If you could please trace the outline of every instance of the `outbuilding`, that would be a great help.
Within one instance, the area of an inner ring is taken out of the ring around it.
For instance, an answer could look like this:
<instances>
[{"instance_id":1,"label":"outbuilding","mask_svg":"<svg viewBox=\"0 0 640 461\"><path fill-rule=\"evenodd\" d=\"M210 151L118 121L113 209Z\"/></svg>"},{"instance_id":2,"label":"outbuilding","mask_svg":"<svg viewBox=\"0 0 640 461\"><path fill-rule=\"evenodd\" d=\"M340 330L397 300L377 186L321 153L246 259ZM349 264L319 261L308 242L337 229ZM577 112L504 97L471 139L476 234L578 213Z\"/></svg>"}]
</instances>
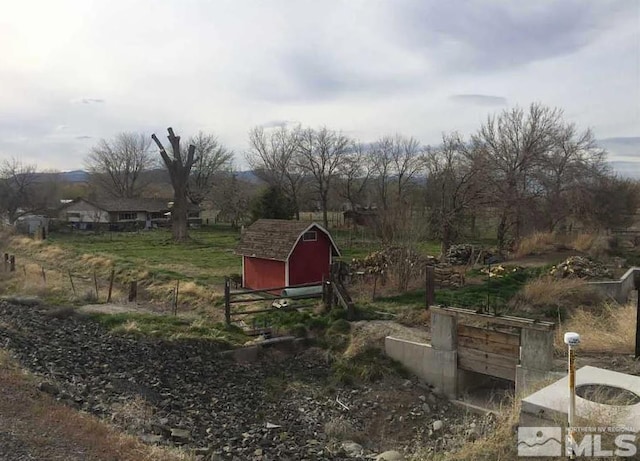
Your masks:
<instances>
[{"instance_id":1,"label":"outbuilding","mask_svg":"<svg viewBox=\"0 0 640 461\"><path fill-rule=\"evenodd\" d=\"M330 233L319 224L300 221L269 219L259 219L243 231L236 253L242 256L242 279L243 287L254 289L272 288L322 282L324 277L328 279L333 258L341 255Z\"/></svg>"}]
</instances>

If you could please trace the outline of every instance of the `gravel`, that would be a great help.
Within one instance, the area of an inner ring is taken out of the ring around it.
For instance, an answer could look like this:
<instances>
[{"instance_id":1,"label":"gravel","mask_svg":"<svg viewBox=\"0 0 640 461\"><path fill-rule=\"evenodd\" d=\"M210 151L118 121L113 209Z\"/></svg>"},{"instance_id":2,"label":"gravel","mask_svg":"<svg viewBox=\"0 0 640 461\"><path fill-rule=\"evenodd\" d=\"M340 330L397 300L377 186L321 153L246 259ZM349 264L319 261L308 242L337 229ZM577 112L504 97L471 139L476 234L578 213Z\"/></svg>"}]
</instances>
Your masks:
<instances>
[{"instance_id":1,"label":"gravel","mask_svg":"<svg viewBox=\"0 0 640 461\"><path fill-rule=\"evenodd\" d=\"M42 306L23 306L0 301L0 345L10 349L23 366L40 376L38 388L68 405L95 414L152 443L183 446L196 450L200 460L337 460L350 458L342 447L344 442L359 443L363 448L363 458L389 449L408 453L427 444L450 448L462 442L469 423L477 424L475 433L491 430L484 418L462 415L444 399L434 394L426 385L394 377L365 386L349 387L331 384L326 352L312 348L290 357L278 353L268 354L254 364L240 364L223 357L212 342L194 340L170 341L113 334L83 315L52 315L52 310ZM353 430L348 433L329 436L324 432L327 423L344 419ZM442 421L444 428L435 434L431 429L434 421ZM464 435L458 440L456 432Z\"/></svg>"}]
</instances>

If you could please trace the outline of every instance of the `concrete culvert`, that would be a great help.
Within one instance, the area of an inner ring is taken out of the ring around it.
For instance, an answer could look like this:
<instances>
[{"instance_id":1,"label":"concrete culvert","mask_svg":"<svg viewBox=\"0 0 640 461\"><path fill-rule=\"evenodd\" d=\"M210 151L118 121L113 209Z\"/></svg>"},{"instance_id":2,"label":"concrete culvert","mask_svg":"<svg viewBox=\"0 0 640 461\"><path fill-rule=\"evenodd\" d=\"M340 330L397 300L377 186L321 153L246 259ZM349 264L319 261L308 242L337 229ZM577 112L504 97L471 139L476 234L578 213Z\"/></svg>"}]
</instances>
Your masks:
<instances>
[{"instance_id":1,"label":"concrete culvert","mask_svg":"<svg viewBox=\"0 0 640 461\"><path fill-rule=\"evenodd\" d=\"M640 396L626 389L620 388L615 386L599 384L585 384L576 387L576 395L586 400L601 404L619 406L640 404Z\"/></svg>"}]
</instances>

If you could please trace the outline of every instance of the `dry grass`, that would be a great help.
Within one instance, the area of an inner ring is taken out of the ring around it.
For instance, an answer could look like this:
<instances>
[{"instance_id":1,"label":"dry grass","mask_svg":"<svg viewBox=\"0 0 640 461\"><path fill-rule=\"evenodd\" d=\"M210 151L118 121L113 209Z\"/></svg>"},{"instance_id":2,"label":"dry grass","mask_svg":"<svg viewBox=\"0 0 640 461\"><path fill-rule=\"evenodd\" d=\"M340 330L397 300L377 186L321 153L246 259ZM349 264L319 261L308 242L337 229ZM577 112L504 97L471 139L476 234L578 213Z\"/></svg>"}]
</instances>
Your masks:
<instances>
[{"instance_id":1,"label":"dry grass","mask_svg":"<svg viewBox=\"0 0 640 461\"><path fill-rule=\"evenodd\" d=\"M573 239L570 244L571 248L583 252L589 252L592 248L597 238L597 234L589 233L581 233L576 235Z\"/></svg>"},{"instance_id":2,"label":"dry grass","mask_svg":"<svg viewBox=\"0 0 640 461\"><path fill-rule=\"evenodd\" d=\"M557 317L560 310L564 311L582 306L594 306L600 304L603 300L602 294L580 279L560 279L549 276L543 276L528 282L514 297L510 302L510 306L517 311L538 314L543 314L550 317Z\"/></svg>"},{"instance_id":3,"label":"dry grass","mask_svg":"<svg viewBox=\"0 0 640 461\"><path fill-rule=\"evenodd\" d=\"M516 428L519 422L520 404L520 398L510 398L505 401L496 417L497 418L494 430L486 437L467 443L454 453L444 453L442 449L431 453L418 452L410 460L415 461L511 461L517 459L517 451Z\"/></svg>"},{"instance_id":4,"label":"dry grass","mask_svg":"<svg viewBox=\"0 0 640 461\"><path fill-rule=\"evenodd\" d=\"M557 236L549 232L537 232L520 240L514 254L515 258L519 258L531 255L542 254L550 251L554 249L556 244Z\"/></svg>"},{"instance_id":5,"label":"dry grass","mask_svg":"<svg viewBox=\"0 0 640 461\"><path fill-rule=\"evenodd\" d=\"M574 331L580 333L581 337L580 351L586 353L605 353L628 354L633 353L635 341L636 309L632 304L621 306L614 304L605 304L597 309L578 309L574 311L568 320L558 329L555 344L557 350L562 351L566 348L563 342L562 331Z\"/></svg>"},{"instance_id":6,"label":"dry grass","mask_svg":"<svg viewBox=\"0 0 640 461\"><path fill-rule=\"evenodd\" d=\"M153 414L153 407L146 402L147 401L138 395L134 398L123 402L119 402L112 405L112 411L111 422L121 428L128 431L136 433L143 432Z\"/></svg>"},{"instance_id":7,"label":"dry grass","mask_svg":"<svg viewBox=\"0 0 640 461\"><path fill-rule=\"evenodd\" d=\"M0 350L0 387L4 390L0 396L0 413L5 417L0 420L0 432L11 434L13 439L19 440L21 446L36 459L63 460L82 460L87 459L100 460L143 461L194 461L194 456L185 451L146 446L135 437L120 433L112 427L90 415L79 413L68 407L58 403L47 395L36 391L34 378L22 371L18 365L9 356L6 351Z\"/></svg>"},{"instance_id":8,"label":"dry grass","mask_svg":"<svg viewBox=\"0 0 640 461\"><path fill-rule=\"evenodd\" d=\"M351 338L348 346L344 353L345 358L350 358L371 349L375 349L384 350L384 342L386 336L391 336L412 341L425 343L429 342L429 337L428 333L422 330L407 327L394 322L388 321L374 320L376 321L360 321L351 323Z\"/></svg>"},{"instance_id":9,"label":"dry grass","mask_svg":"<svg viewBox=\"0 0 640 461\"><path fill-rule=\"evenodd\" d=\"M519 242L514 254L514 258L519 258L534 255L539 255L551 252L560 249L567 249L588 254L593 257L599 258L607 255L610 250L610 242L607 236L594 233L581 233L567 236L555 234L548 232L537 232L527 237L525 237Z\"/></svg>"}]
</instances>

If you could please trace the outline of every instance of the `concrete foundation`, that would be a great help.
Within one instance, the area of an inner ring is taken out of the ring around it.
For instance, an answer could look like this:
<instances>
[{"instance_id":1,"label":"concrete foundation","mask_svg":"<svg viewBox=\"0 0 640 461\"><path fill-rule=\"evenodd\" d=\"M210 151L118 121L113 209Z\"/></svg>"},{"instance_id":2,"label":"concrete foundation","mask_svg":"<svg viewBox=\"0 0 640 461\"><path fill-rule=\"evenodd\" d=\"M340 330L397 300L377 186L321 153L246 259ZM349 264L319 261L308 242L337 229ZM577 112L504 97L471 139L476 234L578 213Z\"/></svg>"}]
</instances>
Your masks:
<instances>
[{"instance_id":1,"label":"concrete foundation","mask_svg":"<svg viewBox=\"0 0 640 461\"><path fill-rule=\"evenodd\" d=\"M636 288L636 280L640 275L640 267L631 267L619 280L611 281L607 281L589 282L589 285L597 289L607 297L613 299L617 302L623 304L627 302L630 294Z\"/></svg>"},{"instance_id":2,"label":"concrete foundation","mask_svg":"<svg viewBox=\"0 0 640 461\"><path fill-rule=\"evenodd\" d=\"M568 400L568 377L565 377L521 400L520 426L566 426L567 422ZM579 424L612 427L627 428L632 431L640 432L640 404L622 406L601 404L576 396L576 414ZM576 386L591 384L596 385L605 385L621 388L640 396L640 377L625 374L589 366L586 366L576 371Z\"/></svg>"},{"instance_id":3,"label":"concrete foundation","mask_svg":"<svg viewBox=\"0 0 640 461\"><path fill-rule=\"evenodd\" d=\"M427 344L414 342L391 337L385 337L385 351L388 356L401 363L409 370L425 382L437 387L446 395L451 398L455 398L457 393L458 385L457 352L438 350Z\"/></svg>"}]
</instances>

